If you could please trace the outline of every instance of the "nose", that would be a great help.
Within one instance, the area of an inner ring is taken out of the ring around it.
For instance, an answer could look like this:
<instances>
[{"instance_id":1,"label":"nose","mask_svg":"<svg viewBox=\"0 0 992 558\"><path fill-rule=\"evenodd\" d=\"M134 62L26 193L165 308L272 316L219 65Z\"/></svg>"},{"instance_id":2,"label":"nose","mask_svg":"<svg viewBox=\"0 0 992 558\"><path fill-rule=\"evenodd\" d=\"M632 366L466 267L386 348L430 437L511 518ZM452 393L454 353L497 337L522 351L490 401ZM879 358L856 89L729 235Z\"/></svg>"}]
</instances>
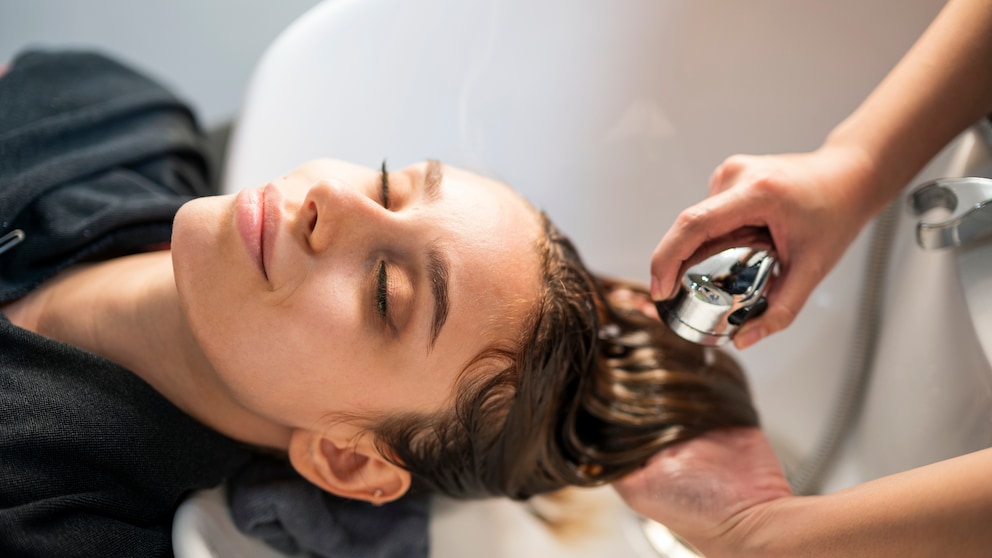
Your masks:
<instances>
[{"instance_id":1,"label":"nose","mask_svg":"<svg viewBox=\"0 0 992 558\"><path fill-rule=\"evenodd\" d=\"M307 193L302 209L304 219L309 223L309 239L311 248L318 253L322 253L339 241L352 245L356 240L389 234L391 212L385 209L378 200L373 198L362 189L346 184L328 181L321 181L312 186Z\"/></svg>"}]
</instances>

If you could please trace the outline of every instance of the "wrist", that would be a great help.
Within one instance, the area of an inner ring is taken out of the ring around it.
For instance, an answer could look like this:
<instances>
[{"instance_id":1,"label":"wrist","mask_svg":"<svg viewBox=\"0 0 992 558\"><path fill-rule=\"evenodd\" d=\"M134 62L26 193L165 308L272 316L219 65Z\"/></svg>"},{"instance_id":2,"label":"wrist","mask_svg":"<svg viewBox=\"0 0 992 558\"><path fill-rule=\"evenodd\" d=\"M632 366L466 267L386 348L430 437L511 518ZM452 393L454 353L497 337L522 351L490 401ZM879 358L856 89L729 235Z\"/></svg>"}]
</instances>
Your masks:
<instances>
[{"instance_id":1,"label":"wrist","mask_svg":"<svg viewBox=\"0 0 992 558\"><path fill-rule=\"evenodd\" d=\"M850 131L843 124L832 132L818 150L832 166L839 183L834 186L841 197L842 206L861 212L861 222L865 223L882 210L894 196L898 194L910 177L904 177L887 163L883 150L873 148L869 143Z\"/></svg>"},{"instance_id":2,"label":"wrist","mask_svg":"<svg viewBox=\"0 0 992 558\"><path fill-rule=\"evenodd\" d=\"M795 556L791 552L794 547L782 527L784 519L805 506L807 500L814 497L789 496L776 499L749 507L730 518L720 526L706 533L679 534L702 554L708 558L773 558L777 556Z\"/></svg>"},{"instance_id":3,"label":"wrist","mask_svg":"<svg viewBox=\"0 0 992 558\"><path fill-rule=\"evenodd\" d=\"M815 510L819 496L790 496L772 500L748 509L743 516L733 518L732 522L720 536L700 545L699 549L708 558L790 558L800 555L810 550L806 546L806 532L801 527Z\"/></svg>"}]
</instances>

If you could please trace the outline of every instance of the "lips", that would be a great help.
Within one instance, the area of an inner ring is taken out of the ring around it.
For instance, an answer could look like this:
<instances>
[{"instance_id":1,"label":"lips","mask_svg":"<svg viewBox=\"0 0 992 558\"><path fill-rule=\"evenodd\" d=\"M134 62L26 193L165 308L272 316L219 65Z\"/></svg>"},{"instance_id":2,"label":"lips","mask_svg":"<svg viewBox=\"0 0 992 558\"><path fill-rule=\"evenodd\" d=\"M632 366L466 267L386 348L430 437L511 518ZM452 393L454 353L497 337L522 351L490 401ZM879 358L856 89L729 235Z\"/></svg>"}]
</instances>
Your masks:
<instances>
[{"instance_id":1,"label":"lips","mask_svg":"<svg viewBox=\"0 0 992 558\"><path fill-rule=\"evenodd\" d=\"M268 278L264 261L265 229L265 197L264 189L248 189L240 191L235 200L236 212L236 223L238 232L247 250L248 254L255 263L262 275Z\"/></svg>"},{"instance_id":2,"label":"lips","mask_svg":"<svg viewBox=\"0 0 992 558\"><path fill-rule=\"evenodd\" d=\"M261 259L263 272L268 280L272 261L280 224L282 199L280 191L270 183L262 189L262 206L263 210L261 222Z\"/></svg>"}]
</instances>

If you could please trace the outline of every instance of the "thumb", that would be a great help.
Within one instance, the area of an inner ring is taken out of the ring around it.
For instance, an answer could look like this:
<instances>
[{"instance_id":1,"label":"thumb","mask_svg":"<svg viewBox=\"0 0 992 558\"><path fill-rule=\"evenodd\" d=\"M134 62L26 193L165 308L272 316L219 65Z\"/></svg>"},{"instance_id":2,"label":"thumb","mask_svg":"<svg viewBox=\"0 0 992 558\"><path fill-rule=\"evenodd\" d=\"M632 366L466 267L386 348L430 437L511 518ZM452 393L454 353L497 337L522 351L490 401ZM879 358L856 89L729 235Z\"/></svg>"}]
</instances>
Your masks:
<instances>
[{"instance_id":1,"label":"thumb","mask_svg":"<svg viewBox=\"0 0 992 558\"><path fill-rule=\"evenodd\" d=\"M741 350L753 345L763 339L786 328L791 325L811 293L817 282L816 273L791 273L787 269L777 279L768 295L768 308L763 314L744 323L734 336L733 341L736 348Z\"/></svg>"},{"instance_id":2,"label":"thumb","mask_svg":"<svg viewBox=\"0 0 992 558\"><path fill-rule=\"evenodd\" d=\"M742 350L751 346L770 335L780 330L782 328L773 328L776 321L767 316L774 311L769 308L760 318L756 318L749 321L739 329L733 337L733 343L737 349Z\"/></svg>"}]
</instances>

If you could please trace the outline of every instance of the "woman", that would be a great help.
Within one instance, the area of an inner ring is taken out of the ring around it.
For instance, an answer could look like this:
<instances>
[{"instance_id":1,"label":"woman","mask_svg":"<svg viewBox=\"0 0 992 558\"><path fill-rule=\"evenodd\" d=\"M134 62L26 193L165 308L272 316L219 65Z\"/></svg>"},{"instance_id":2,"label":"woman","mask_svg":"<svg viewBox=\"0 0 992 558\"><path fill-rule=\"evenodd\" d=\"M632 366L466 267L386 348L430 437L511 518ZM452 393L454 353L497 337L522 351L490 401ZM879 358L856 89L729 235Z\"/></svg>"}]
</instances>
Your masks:
<instances>
[{"instance_id":1,"label":"woman","mask_svg":"<svg viewBox=\"0 0 992 558\"><path fill-rule=\"evenodd\" d=\"M597 279L586 271L570 243L539 213L502 184L430 160L393 173L331 160L311 161L269 183L233 196L207 196L206 168L192 116L182 104L148 79L108 59L91 54L33 53L20 57L0 81L0 236L9 239L0 258L0 414L0 530L4 554L156 555L168 553L171 512L183 493L220 483L258 452L286 454L300 475L331 493L380 505L415 490L459 497L507 496L522 499L571 484L594 485L618 478L670 443L722 426L755 424L756 420L742 376L732 361L679 340L639 309L651 306L645 290Z\"/></svg>"}]
</instances>

